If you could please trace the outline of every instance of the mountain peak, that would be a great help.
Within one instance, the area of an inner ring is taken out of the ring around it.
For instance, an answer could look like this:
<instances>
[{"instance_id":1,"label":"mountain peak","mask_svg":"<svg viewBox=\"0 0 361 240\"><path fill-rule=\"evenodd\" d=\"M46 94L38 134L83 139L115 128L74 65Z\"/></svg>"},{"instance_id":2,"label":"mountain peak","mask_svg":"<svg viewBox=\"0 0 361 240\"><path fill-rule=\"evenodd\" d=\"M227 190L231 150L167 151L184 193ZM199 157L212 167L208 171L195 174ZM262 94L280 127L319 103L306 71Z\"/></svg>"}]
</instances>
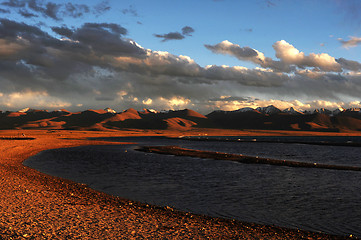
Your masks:
<instances>
[{"instance_id":1,"label":"mountain peak","mask_svg":"<svg viewBox=\"0 0 361 240\"><path fill-rule=\"evenodd\" d=\"M130 113L138 115L138 111L133 108L130 108L128 109L123 112Z\"/></svg>"},{"instance_id":2,"label":"mountain peak","mask_svg":"<svg viewBox=\"0 0 361 240\"><path fill-rule=\"evenodd\" d=\"M315 109L313 113L318 113L322 114L331 115L332 113L333 112L329 110L324 108L319 108L321 109Z\"/></svg>"},{"instance_id":3,"label":"mountain peak","mask_svg":"<svg viewBox=\"0 0 361 240\"><path fill-rule=\"evenodd\" d=\"M109 108L105 108L104 110L109 113L116 114L116 111L108 107Z\"/></svg>"},{"instance_id":4,"label":"mountain peak","mask_svg":"<svg viewBox=\"0 0 361 240\"><path fill-rule=\"evenodd\" d=\"M295 114L302 115L305 113L301 110L295 109L294 107L290 107L290 108L285 109L281 112L283 112L291 114Z\"/></svg>"},{"instance_id":5,"label":"mountain peak","mask_svg":"<svg viewBox=\"0 0 361 240\"><path fill-rule=\"evenodd\" d=\"M266 107L260 107L256 108L256 110L264 114L276 114L281 112L282 111L273 105L270 105Z\"/></svg>"}]
</instances>

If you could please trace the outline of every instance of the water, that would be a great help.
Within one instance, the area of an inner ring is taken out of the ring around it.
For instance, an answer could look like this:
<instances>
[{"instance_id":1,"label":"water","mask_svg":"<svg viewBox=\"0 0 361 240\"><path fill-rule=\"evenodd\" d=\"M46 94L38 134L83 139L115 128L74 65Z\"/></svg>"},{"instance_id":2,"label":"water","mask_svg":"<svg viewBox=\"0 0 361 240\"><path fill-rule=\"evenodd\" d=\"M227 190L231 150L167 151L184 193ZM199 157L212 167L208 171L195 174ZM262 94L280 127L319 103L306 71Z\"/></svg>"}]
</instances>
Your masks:
<instances>
[{"instance_id":1,"label":"water","mask_svg":"<svg viewBox=\"0 0 361 240\"><path fill-rule=\"evenodd\" d=\"M129 199L162 206L171 206L177 209L213 216L229 218L245 221L318 231L341 235L352 235L361 236L361 172L320 169L294 168L279 166L244 164L235 162L153 154L134 151L135 145L124 145L120 146L98 146L48 150L26 160L24 164L49 174L88 184L92 188ZM245 142L216 142L175 140L143 137L145 138L125 138L112 140L139 142L139 145L176 145L189 148L215 151L291 160L343 165L361 166L361 148L354 147L324 146L301 144Z\"/></svg>"}]
</instances>

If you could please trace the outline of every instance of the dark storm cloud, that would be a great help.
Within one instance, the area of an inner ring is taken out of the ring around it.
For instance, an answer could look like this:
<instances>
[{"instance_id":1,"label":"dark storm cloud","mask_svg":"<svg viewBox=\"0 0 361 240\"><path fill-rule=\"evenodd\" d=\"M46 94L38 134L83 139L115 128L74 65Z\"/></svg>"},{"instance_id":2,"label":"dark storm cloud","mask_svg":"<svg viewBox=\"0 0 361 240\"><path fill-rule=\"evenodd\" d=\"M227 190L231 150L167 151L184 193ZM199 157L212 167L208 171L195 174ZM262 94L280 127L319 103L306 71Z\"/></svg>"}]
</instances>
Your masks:
<instances>
[{"instance_id":1,"label":"dark storm cloud","mask_svg":"<svg viewBox=\"0 0 361 240\"><path fill-rule=\"evenodd\" d=\"M210 98L209 101L249 101L252 99L249 97L242 97L232 96L228 96L230 97L214 98Z\"/></svg>"},{"instance_id":2,"label":"dark storm cloud","mask_svg":"<svg viewBox=\"0 0 361 240\"><path fill-rule=\"evenodd\" d=\"M71 38L72 34L73 36L73 31L70 29L64 26L60 27L51 27L52 31L53 31L58 34L62 36L64 36L68 38Z\"/></svg>"},{"instance_id":3,"label":"dark storm cloud","mask_svg":"<svg viewBox=\"0 0 361 240\"><path fill-rule=\"evenodd\" d=\"M124 28L117 24L113 23L85 23L82 27L82 28L91 29L103 29L103 30L107 29L111 31L112 33L120 35L126 35L127 33L127 29Z\"/></svg>"},{"instance_id":4,"label":"dark storm cloud","mask_svg":"<svg viewBox=\"0 0 361 240\"><path fill-rule=\"evenodd\" d=\"M5 19L0 19L0 40L7 49L0 52L0 58L7 61L14 61L25 66L33 69L33 74L40 76L49 76L55 79L65 79L71 75L80 71L89 71L94 66L111 67L108 61L103 56L108 54L119 56L126 55L139 56L144 55L144 50L140 48L132 42L121 37L121 35L126 33L127 30L116 24L100 23L88 23L73 31L65 27L52 28L54 31L69 38L69 40L60 40L52 37L37 27L28 25L24 23L19 23Z\"/></svg>"},{"instance_id":5,"label":"dark storm cloud","mask_svg":"<svg viewBox=\"0 0 361 240\"><path fill-rule=\"evenodd\" d=\"M361 71L361 64L359 62L345 59L344 58L340 58L335 60L340 64L341 64L342 68L353 71Z\"/></svg>"},{"instance_id":6,"label":"dark storm cloud","mask_svg":"<svg viewBox=\"0 0 361 240\"><path fill-rule=\"evenodd\" d=\"M85 23L83 26L74 31L72 38L74 40L91 47L92 50L98 55L122 56L126 55L139 57L145 54L145 50L137 46L134 42L124 38L123 39L123 35L127 34L127 30L119 25L115 24L103 23Z\"/></svg>"},{"instance_id":7,"label":"dark storm cloud","mask_svg":"<svg viewBox=\"0 0 361 240\"><path fill-rule=\"evenodd\" d=\"M38 15L31 13L26 10L21 10L23 9L19 10L19 14L26 18L38 17Z\"/></svg>"},{"instance_id":8,"label":"dark storm cloud","mask_svg":"<svg viewBox=\"0 0 361 240\"><path fill-rule=\"evenodd\" d=\"M182 28L182 34L184 35L191 36L191 33L195 32L194 31L194 29L193 28L189 26L186 26Z\"/></svg>"},{"instance_id":9,"label":"dark storm cloud","mask_svg":"<svg viewBox=\"0 0 361 240\"><path fill-rule=\"evenodd\" d=\"M10 7L21 8L19 7L24 7L25 5L25 1L13 0L8 0L10 1L6 1L0 4L2 5Z\"/></svg>"},{"instance_id":10,"label":"dark storm cloud","mask_svg":"<svg viewBox=\"0 0 361 240\"><path fill-rule=\"evenodd\" d=\"M88 6L84 4L73 4L69 2L65 4L66 14L74 18L77 18L82 16L90 11L89 6Z\"/></svg>"},{"instance_id":11,"label":"dark storm cloud","mask_svg":"<svg viewBox=\"0 0 361 240\"><path fill-rule=\"evenodd\" d=\"M163 39L162 42L168 41L171 40L181 40L185 38L187 36L193 36L190 34L194 32L194 30L193 28L189 26L186 26L182 28L182 33L178 32L172 32L165 34L154 34L154 36L158 38L162 38Z\"/></svg>"},{"instance_id":12,"label":"dark storm cloud","mask_svg":"<svg viewBox=\"0 0 361 240\"><path fill-rule=\"evenodd\" d=\"M40 2L36 0L29 0L28 5L29 8L34 11L40 13L45 17L49 17L53 19L58 21L62 19L61 18L59 15L59 12L62 5L61 4L57 4L50 2L48 2L44 5Z\"/></svg>"},{"instance_id":13,"label":"dark storm cloud","mask_svg":"<svg viewBox=\"0 0 361 240\"><path fill-rule=\"evenodd\" d=\"M46 2L38 0L9 0L0 4L11 8L22 8L19 12L21 15L27 18L33 17L37 17L36 13L40 14L44 17L53 19L59 21L66 17L78 18L83 16L91 12L97 16L102 14L111 9L108 1L103 1L92 7L85 4L76 4L71 2L59 3L54 3L50 1Z\"/></svg>"},{"instance_id":14,"label":"dark storm cloud","mask_svg":"<svg viewBox=\"0 0 361 240\"><path fill-rule=\"evenodd\" d=\"M109 3L110 2L106 0L104 1L103 1L97 4L93 7L93 13L97 15L98 15L98 16L103 14L111 9L111 7Z\"/></svg>"},{"instance_id":15,"label":"dark storm cloud","mask_svg":"<svg viewBox=\"0 0 361 240\"><path fill-rule=\"evenodd\" d=\"M162 38L163 39L162 42L164 42L170 40L180 40L185 38L181 33L177 32L169 32L171 33L163 34L154 34L154 36L158 38Z\"/></svg>"},{"instance_id":16,"label":"dark storm cloud","mask_svg":"<svg viewBox=\"0 0 361 240\"><path fill-rule=\"evenodd\" d=\"M0 13L6 14L4 13L10 13L10 11L9 10L0 8Z\"/></svg>"},{"instance_id":17,"label":"dark storm cloud","mask_svg":"<svg viewBox=\"0 0 361 240\"><path fill-rule=\"evenodd\" d=\"M29 40L34 36L40 36L44 37L48 35L42 31L37 27L25 24L26 23L20 23L6 19L0 19L0 38L15 38L20 35L21 36L28 39Z\"/></svg>"},{"instance_id":18,"label":"dark storm cloud","mask_svg":"<svg viewBox=\"0 0 361 240\"><path fill-rule=\"evenodd\" d=\"M234 44L230 44L227 40L227 42L224 41L224 42L216 44L217 45L211 45L205 44L204 46L208 49L215 53L219 53L224 54L224 53L229 54L231 54L240 59L251 58L257 57L258 56L258 52L253 49L249 47L238 47L240 46Z\"/></svg>"},{"instance_id":19,"label":"dark storm cloud","mask_svg":"<svg viewBox=\"0 0 361 240\"><path fill-rule=\"evenodd\" d=\"M61 20L63 19L59 16L59 11L61 7L61 4L57 4L49 2L48 2L43 10L38 12L44 13L43 14L44 16L49 17L55 20Z\"/></svg>"},{"instance_id":20,"label":"dark storm cloud","mask_svg":"<svg viewBox=\"0 0 361 240\"><path fill-rule=\"evenodd\" d=\"M263 72L258 70L221 67L214 66L205 68L200 66L187 56L176 56L169 53L146 50L131 40L124 38L128 30L116 24L102 23L87 23L76 29L71 29L65 26L57 27L51 27L53 31L67 38L61 40L53 37L37 27L0 18L0 46L4 46L0 50L0 84L11 89L22 89L26 87L35 90L45 90L49 93L58 96L68 95L72 93L92 94L94 89L98 88L102 89L102 94L97 98L109 95L114 96L121 87L125 80L117 76L126 76L130 78L128 83L141 89L145 86L154 91L153 95L160 94L159 89L170 92L170 98L174 92L174 85L183 86L184 93L200 91L192 88L196 85L204 88L204 84L213 85L220 81L232 82L246 86L278 86L288 80L286 75L282 76L273 73ZM107 72L107 78L100 77ZM3 87L2 92L7 90Z\"/></svg>"}]
</instances>

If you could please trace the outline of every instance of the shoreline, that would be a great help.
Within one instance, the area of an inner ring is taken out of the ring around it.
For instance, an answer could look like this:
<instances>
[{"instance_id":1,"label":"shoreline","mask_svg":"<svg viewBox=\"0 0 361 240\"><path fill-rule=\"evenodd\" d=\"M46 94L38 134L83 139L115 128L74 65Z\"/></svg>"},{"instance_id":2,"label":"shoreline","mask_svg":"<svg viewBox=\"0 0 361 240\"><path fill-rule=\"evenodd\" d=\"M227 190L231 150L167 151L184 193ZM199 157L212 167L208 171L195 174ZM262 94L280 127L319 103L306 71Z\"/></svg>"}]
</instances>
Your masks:
<instances>
[{"instance_id":1,"label":"shoreline","mask_svg":"<svg viewBox=\"0 0 361 240\"><path fill-rule=\"evenodd\" d=\"M169 207L164 208L141 203L109 195L89 188L85 185L41 173L33 169L23 166L22 162L29 157L47 149L92 145L124 144L102 141L95 141L85 139L91 137L159 135L159 131L152 131L133 133L127 131L115 132L58 131L50 133L46 131L25 131L27 135L36 138L32 140L5 140L1 141L0 150L2 154L0 158L0 188L3 193L7 193L0 197L0 236L6 239L21 239L25 238L48 239L80 238L84 239L105 238L185 238L189 237L203 239L209 238L249 239L348 239L348 236L336 236L293 229L249 223L206 216L177 211ZM1 131L0 135L14 135L14 131ZM163 132L162 135L180 135L176 132Z\"/></svg>"},{"instance_id":2,"label":"shoreline","mask_svg":"<svg viewBox=\"0 0 361 240\"><path fill-rule=\"evenodd\" d=\"M150 153L153 153L169 155L180 156L186 156L198 158L209 159L221 160L234 161L245 164L264 164L271 165L292 167L303 168L312 168L331 169L336 170L357 171L361 171L361 167L354 166L336 165L315 163L275 159L258 157L248 156L240 154L235 154L219 152L210 151L198 150L183 148L176 146L142 146L134 150Z\"/></svg>"}]
</instances>

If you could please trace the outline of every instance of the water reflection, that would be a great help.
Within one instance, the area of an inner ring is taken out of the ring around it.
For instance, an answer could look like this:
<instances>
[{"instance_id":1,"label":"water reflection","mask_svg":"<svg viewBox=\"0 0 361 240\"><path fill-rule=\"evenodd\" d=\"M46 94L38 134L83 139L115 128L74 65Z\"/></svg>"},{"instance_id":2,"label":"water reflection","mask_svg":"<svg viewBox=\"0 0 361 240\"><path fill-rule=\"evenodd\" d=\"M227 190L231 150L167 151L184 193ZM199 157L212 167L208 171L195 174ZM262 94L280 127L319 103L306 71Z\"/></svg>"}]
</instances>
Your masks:
<instances>
[{"instance_id":1,"label":"water reflection","mask_svg":"<svg viewBox=\"0 0 361 240\"><path fill-rule=\"evenodd\" d=\"M361 235L361 193L360 188L361 176L360 172L282 167L277 166L244 164L228 161L220 161L152 154L134 151L135 145L125 146L98 146L51 150L43 152L27 160L25 164L46 173L88 184L92 188L115 195L156 205L171 206L186 211L253 222L306 229L344 235L348 234ZM361 148L318 146L298 144L263 143L232 143L183 141L158 138L144 138L138 141L145 145L178 145L189 148L247 154L276 158L284 158L297 160L318 161L324 163L355 165L360 165Z\"/></svg>"}]
</instances>

